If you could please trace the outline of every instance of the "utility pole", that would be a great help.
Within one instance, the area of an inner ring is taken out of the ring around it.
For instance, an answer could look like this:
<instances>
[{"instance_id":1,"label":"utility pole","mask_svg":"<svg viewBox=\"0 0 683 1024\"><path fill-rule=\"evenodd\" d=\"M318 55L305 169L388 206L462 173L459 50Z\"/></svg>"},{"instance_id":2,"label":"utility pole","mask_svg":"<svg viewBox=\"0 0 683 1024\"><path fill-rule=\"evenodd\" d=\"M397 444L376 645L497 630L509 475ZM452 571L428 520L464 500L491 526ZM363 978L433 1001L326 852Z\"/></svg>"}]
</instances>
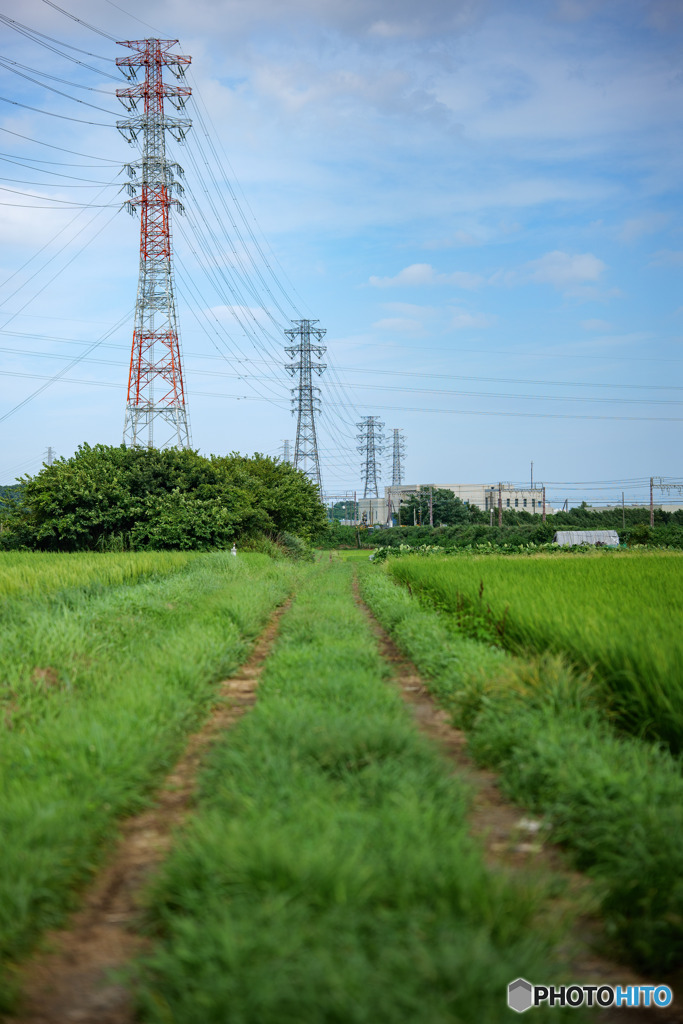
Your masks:
<instances>
[{"instance_id":1,"label":"utility pole","mask_svg":"<svg viewBox=\"0 0 683 1024\"><path fill-rule=\"evenodd\" d=\"M543 497L542 516L542 520L545 524L546 520L546 490L545 485L543 485L542 492Z\"/></svg>"},{"instance_id":2,"label":"utility pole","mask_svg":"<svg viewBox=\"0 0 683 1024\"><path fill-rule=\"evenodd\" d=\"M650 476L650 526L654 528L654 507L653 500L654 478Z\"/></svg>"},{"instance_id":3,"label":"utility pole","mask_svg":"<svg viewBox=\"0 0 683 1024\"><path fill-rule=\"evenodd\" d=\"M357 426L360 432L357 436L359 443L357 450L364 458L361 474L364 486L364 498L380 497L378 485L380 462L384 442L383 431L384 423L376 416L365 416Z\"/></svg>"},{"instance_id":4,"label":"utility pole","mask_svg":"<svg viewBox=\"0 0 683 1024\"><path fill-rule=\"evenodd\" d=\"M183 189L177 179L183 175L182 167L166 160L165 133L169 132L181 143L192 122L186 118L165 116L164 100L168 98L180 112L191 94L189 87L168 85L162 80L165 66L181 81L192 58L169 52L179 41L152 38L118 43L133 50L132 55L116 59L116 63L129 80L135 81L138 69L144 69L144 82L116 91L117 96L133 116L117 122L117 126L129 143L135 143L140 132L143 136L142 159L125 166L129 176L127 209L133 216L139 207L141 220L139 276L123 438L124 444L152 448L155 442L154 429L157 421L165 428L160 447L190 448L191 444L185 396L180 344L175 306L170 217L172 206L182 212L182 204L173 194L182 194ZM138 101L143 101L143 113L136 113Z\"/></svg>"},{"instance_id":5,"label":"utility pole","mask_svg":"<svg viewBox=\"0 0 683 1024\"><path fill-rule=\"evenodd\" d=\"M502 486L499 481L498 494L498 526L502 528Z\"/></svg>"},{"instance_id":6,"label":"utility pole","mask_svg":"<svg viewBox=\"0 0 683 1024\"><path fill-rule=\"evenodd\" d=\"M531 485L530 489L533 491L533 468L534 464L532 459L531 464L531 477L530 481Z\"/></svg>"},{"instance_id":7,"label":"utility pole","mask_svg":"<svg viewBox=\"0 0 683 1024\"><path fill-rule=\"evenodd\" d=\"M314 326L318 321L304 320L292 321L295 326L285 331L292 344L284 349L291 359L299 358L285 367L292 377L298 373L298 386L291 389L293 411L297 412L297 426L294 457L294 468L303 470L317 486L321 500L323 492L315 423L315 413L320 411L319 387L312 385L314 371L320 376L326 368L326 364L319 362L326 349L321 343L326 331ZM311 343L311 337L315 338L315 343Z\"/></svg>"},{"instance_id":8,"label":"utility pole","mask_svg":"<svg viewBox=\"0 0 683 1024\"><path fill-rule=\"evenodd\" d=\"M622 528L625 529L625 508L624 495L624 491L622 491Z\"/></svg>"},{"instance_id":9,"label":"utility pole","mask_svg":"<svg viewBox=\"0 0 683 1024\"><path fill-rule=\"evenodd\" d=\"M429 500L429 513L430 527L433 527L434 523L433 518L433 487L434 486L430 485Z\"/></svg>"}]
</instances>

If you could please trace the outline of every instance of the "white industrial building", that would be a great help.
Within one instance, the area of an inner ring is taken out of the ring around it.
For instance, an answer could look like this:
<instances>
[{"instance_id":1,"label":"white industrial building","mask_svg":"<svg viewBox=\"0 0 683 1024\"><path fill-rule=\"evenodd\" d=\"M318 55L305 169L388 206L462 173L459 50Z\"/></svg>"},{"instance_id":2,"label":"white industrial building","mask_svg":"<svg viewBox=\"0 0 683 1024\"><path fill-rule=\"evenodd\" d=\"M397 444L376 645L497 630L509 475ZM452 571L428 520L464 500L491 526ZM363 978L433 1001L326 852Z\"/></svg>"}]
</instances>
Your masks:
<instances>
[{"instance_id":1,"label":"white industrial building","mask_svg":"<svg viewBox=\"0 0 683 1024\"><path fill-rule=\"evenodd\" d=\"M384 487L384 497L357 499L357 520L371 525L378 524L382 525L396 523L401 503L420 493L429 493L430 487L433 491L448 490L467 504L473 505L486 512L492 510L497 513L500 503L501 510L512 509L538 514L543 513L544 493L543 487L517 488L508 483L494 484L462 484L402 485ZM555 510L546 505L546 513L551 513Z\"/></svg>"}]
</instances>

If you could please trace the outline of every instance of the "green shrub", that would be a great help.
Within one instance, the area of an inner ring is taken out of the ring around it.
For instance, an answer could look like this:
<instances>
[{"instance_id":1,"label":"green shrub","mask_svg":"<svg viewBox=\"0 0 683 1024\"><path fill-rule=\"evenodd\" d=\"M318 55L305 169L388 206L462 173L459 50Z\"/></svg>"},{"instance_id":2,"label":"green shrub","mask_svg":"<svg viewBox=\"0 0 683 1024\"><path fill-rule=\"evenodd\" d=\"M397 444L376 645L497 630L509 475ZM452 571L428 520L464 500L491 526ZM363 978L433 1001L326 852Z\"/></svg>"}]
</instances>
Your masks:
<instances>
[{"instance_id":1,"label":"green shrub","mask_svg":"<svg viewBox=\"0 0 683 1024\"><path fill-rule=\"evenodd\" d=\"M283 462L257 454L250 458L236 454L206 458L191 450L168 450L82 445L73 457L59 460L23 481L20 501L10 497L2 503L0 548L20 548L63 551L146 549L204 549L229 545L235 539L261 533L287 532L311 540L326 529L325 513L315 487L304 473Z\"/></svg>"}]
</instances>

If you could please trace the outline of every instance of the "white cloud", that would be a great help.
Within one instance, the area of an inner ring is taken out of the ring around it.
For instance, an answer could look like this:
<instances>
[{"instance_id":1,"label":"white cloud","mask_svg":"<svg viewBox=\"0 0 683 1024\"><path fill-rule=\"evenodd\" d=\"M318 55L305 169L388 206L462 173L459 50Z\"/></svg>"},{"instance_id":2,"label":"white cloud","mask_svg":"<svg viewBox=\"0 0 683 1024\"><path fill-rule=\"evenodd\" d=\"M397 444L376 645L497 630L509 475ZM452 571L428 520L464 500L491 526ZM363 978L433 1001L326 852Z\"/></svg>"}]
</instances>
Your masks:
<instances>
[{"instance_id":1,"label":"white cloud","mask_svg":"<svg viewBox=\"0 0 683 1024\"><path fill-rule=\"evenodd\" d=\"M556 11L556 15L558 19L570 22L576 22L584 20L592 16L599 5L599 0L558 0Z\"/></svg>"},{"instance_id":2,"label":"white cloud","mask_svg":"<svg viewBox=\"0 0 683 1024\"><path fill-rule=\"evenodd\" d=\"M621 241L632 242L645 235L655 233L668 223L671 219L670 214L655 212L638 217L629 219L624 222L618 232L617 236Z\"/></svg>"},{"instance_id":3,"label":"white cloud","mask_svg":"<svg viewBox=\"0 0 683 1024\"><path fill-rule=\"evenodd\" d=\"M483 283L483 278L479 275L464 271L455 271L445 274L436 272L430 264L421 263L408 266L393 277L384 277L370 276L369 283L374 287L393 287L402 286L411 287L431 285L454 285L459 288L466 289L475 289Z\"/></svg>"},{"instance_id":4,"label":"white cloud","mask_svg":"<svg viewBox=\"0 0 683 1024\"><path fill-rule=\"evenodd\" d=\"M461 310L456 310L451 320L450 325L453 329L459 330L464 329L482 329L493 325L496 321L496 317L482 313L472 313Z\"/></svg>"},{"instance_id":5,"label":"white cloud","mask_svg":"<svg viewBox=\"0 0 683 1024\"><path fill-rule=\"evenodd\" d=\"M456 230L449 237L429 240L424 243L423 248L428 249L442 249L456 247L468 247L482 245L482 239L467 231L461 230Z\"/></svg>"},{"instance_id":6,"label":"white cloud","mask_svg":"<svg viewBox=\"0 0 683 1024\"><path fill-rule=\"evenodd\" d=\"M675 266L683 264L683 251L679 251L664 249L651 254L650 265L655 266Z\"/></svg>"},{"instance_id":7,"label":"white cloud","mask_svg":"<svg viewBox=\"0 0 683 1024\"><path fill-rule=\"evenodd\" d=\"M609 331L613 329L613 325L609 322L601 319L589 319L581 321L581 326L584 330L591 331Z\"/></svg>"},{"instance_id":8,"label":"white cloud","mask_svg":"<svg viewBox=\"0 0 683 1024\"><path fill-rule=\"evenodd\" d=\"M435 307L401 302L387 302L382 304L383 308L392 313L407 317L419 317L430 316L435 313Z\"/></svg>"},{"instance_id":9,"label":"white cloud","mask_svg":"<svg viewBox=\"0 0 683 1024\"><path fill-rule=\"evenodd\" d=\"M422 329L422 324L418 321L413 319L397 317L395 318L385 318L375 322L372 326L379 330L397 331L410 333L418 331Z\"/></svg>"},{"instance_id":10,"label":"white cloud","mask_svg":"<svg viewBox=\"0 0 683 1024\"><path fill-rule=\"evenodd\" d=\"M562 251L556 250L546 254L538 259L530 262L526 265L529 279L541 283L548 283L562 290L570 289L575 286L598 281L606 268L604 262L591 253L572 255Z\"/></svg>"},{"instance_id":11,"label":"white cloud","mask_svg":"<svg viewBox=\"0 0 683 1024\"><path fill-rule=\"evenodd\" d=\"M433 267L429 264L413 264L405 268L393 277L384 277L370 276L369 283L374 287L388 287L404 285L409 286L417 286L433 284L435 275Z\"/></svg>"}]
</instances>

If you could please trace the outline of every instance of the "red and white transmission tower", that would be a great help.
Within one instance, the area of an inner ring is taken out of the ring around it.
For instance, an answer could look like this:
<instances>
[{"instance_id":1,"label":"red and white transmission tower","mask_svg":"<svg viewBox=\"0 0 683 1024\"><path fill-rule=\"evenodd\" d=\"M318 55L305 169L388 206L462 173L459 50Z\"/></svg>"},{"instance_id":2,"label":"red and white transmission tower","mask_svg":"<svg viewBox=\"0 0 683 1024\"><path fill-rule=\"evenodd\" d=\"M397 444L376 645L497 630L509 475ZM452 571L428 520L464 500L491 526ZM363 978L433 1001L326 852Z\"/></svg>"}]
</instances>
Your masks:
<instances>
[{"instance_id":1,"label":"red and white transmission tower","mask_svg":"<svg viewBox=\"0 0 683 1024\"><path fill-rule=\"evenodd\" d=\"M128 210L132 215L140 207L141 224L139 277L123 439L126 445L154 447L154 421L160 421L172 431L157 446L190 447L190 441L174 295L170 220L171 206L183 210L176 196L184 191L177 179L183 175L182 167L166 160L165 132L169 131L180 143L191 126L189 119L165 116L163 99L169 99L180 112L192 90L185 86L170 86L163 82L163 67L169 67L177 79L182 79L192 58L169 53L178 40L145 39L118 43L135 51L132 55L116 59L116 63L129 80L136 80L138 68L144 68L144 82L116 91L117 96L132 113L137 111L138 101L143 101L144 111L116 124L128 142L135 143L140 132L143 137L142 158L126 166L130 177Z\"/></svg>"}]
</instances>

